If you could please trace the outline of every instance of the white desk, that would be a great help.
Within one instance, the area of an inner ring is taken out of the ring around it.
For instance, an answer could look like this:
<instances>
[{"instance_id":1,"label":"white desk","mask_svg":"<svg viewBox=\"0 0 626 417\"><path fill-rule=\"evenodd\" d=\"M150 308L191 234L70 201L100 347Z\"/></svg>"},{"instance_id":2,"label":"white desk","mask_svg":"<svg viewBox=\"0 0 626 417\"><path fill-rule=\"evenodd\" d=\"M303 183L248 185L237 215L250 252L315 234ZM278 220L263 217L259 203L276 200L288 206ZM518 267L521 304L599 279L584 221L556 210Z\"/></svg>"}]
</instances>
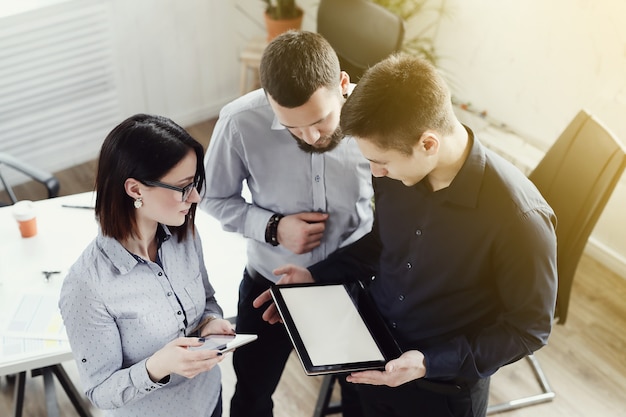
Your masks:
<instances>
[{"instance_id":1,"label":"white desk","mask_svg":"<svg viewBox=\"0 0 626 417\"><path fill-rule=\"evenodd\" d=\"M36 202L38 234L31 238L21 238L17 225L11 214L11 206L0 208L0 329L5 329L8 317L23 294L29 292L44 292L58 297L63 278L72 264L97 233L97 226L92 209L67 208L62 205L94 206L94 194L90 192ZM217 221L199 209L196 216L196 222L202 238L205 260L210 280L216 291L216 296L224 311L224 317L236 317L239 284L246 261L245 242L240 235L223 231ZM2 343L0 347L0 375L19 374L15 398L15 416L21 415L24 380L27 371L40 370L50 383L46 383L46 396L50 415L54 414L54 397L48 395L48 385L52 385L51 374L55 374L71 398L74 387L59 363L73 359L69 344L65 343L53 347L45 346L28 349L7 351ZM42 271L60 271L46 281ZM88 412L83 413L77 408L80 415L89 416Z\"/></svg>"}]
</instances>

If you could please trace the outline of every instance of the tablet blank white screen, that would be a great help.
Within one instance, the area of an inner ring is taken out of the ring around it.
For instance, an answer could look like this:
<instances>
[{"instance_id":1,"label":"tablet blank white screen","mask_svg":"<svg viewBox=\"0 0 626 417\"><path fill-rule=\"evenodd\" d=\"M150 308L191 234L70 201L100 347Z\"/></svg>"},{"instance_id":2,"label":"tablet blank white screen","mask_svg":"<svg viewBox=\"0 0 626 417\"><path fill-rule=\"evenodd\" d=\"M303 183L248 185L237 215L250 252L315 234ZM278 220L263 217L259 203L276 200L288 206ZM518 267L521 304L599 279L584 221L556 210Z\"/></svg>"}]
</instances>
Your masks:
<instances>
[{"instance_id":1,"label":"tablet blank white screen","mask_svg":"<svg viewBox=\"0 0 626 417\"><path fill-rule=\"evenodd\" d=\"M301 338L314 366L328 365L369 361L384 360L383 356L358 312L352 300L343 285L330 285L326 286L311 286L284 288L280 289L281 293Z\"/></svg>"}]
</instances>

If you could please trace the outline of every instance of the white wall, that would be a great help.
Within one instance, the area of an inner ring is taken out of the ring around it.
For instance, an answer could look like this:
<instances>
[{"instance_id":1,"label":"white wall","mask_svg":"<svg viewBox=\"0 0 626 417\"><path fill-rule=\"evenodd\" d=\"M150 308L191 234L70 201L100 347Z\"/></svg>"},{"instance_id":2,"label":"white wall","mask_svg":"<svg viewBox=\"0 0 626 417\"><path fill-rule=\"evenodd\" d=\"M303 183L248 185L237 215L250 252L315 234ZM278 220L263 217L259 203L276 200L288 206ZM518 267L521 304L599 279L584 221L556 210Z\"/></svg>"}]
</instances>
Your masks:
<instances>
[{"instance_id":1,"label":"white wall","mask_svg":"<svg viewBox=\"0 0 626 417\"><path fill-rule=\"evenodd\" d=\"M619 0L531 0L522 2L509 0L482 0L478 1L446 0L445 5L453 16L441 20L436 43L442 70L451 80L455 95L462 101L470 102L474 108L487 111L489 116L504 123L545 150L581 108L585 108L595 115L626 144L626 2ZM626 278L626 174L615 191L592 235L588 251Z\"/></svg>"},{"instance_id":2,"label":"white wall","mask_svg":"<svg viewBox=\"0 0 626 417\"><path fill-rule=\"evenodd\" d=\"M456 97L487 111L490 117L503 122L545 151L580 108L584 107L596 115L626 142L626 23L626 2L619 0L531 0L523 2L508 0L429 0L435 7L443 3L451 16L439 23L436 41L441 67L449 78ZM70 0L75 1L101 1L112 9L111 31L120 114L124 117L139 111L165 115L186 126L217 115L220 108L238 95L239 68L238 55L247 40L264 34L261 0ZM623 178L593 234L589 251L626 278L626 179ZM298 0L305 11L303 29L315 30L317 0ZM409 27L407 33L419 32L419 28ZM59 155L50 155L49 161L54 161ZM49 4L64 0L47 0Z\"/></svg>"},{"instance_id":3,"label":"white wall","mask_svg":"<svg viewBox=\"0 0 626 417\"><path fill-rule=\"evenodd\" d=\"M236 96L238 91L238 52L241 47L241 39L237 38L233 12L233 2L214 0L111 0L114 18L113 24L114 44L117 59L118 79L123 113L128 115L138 112L146 112L164 115L170 117L181 125L187 125L216 116L222 106Z\"/></svg>"},{"instance_id":4,"label":"white wall","mask_svg":"<svg viewBox=\"0 0 626 417\"><path fill-rule=\"evenodd\" d=\"M57 171L96 157L105 135L124 118L139 112L164 115L185 126L216 116L223 105L238 95L238 51L242 48L243 39L238 37L234 17L234 3L230 1L212 0L25 0L18 2L0 2L0 41L0 45L13 45L12 33L18 29L29 35L29 27L52 26L72 10L90 7L105 11L101 32L107 50L100 71L111 68L114 74L105 82L114 108L106 114L88 105L67 108L62 104L72 99L66 91L80 91L84 96L95 97L91 91L81 86L80 81L68 70L63 81L68 88L58 90L57 96L50 98L55 108L39 110L42 114L54 110L63 116L74 130L61 132L58 139L50 139L47 134L52 128L59 129L59 119L52 120L34 116L35 110L23 110L28 120L19 122L16 117L0 117L0 130L17 135L22 140L12 140L4 135L0 136L0 151L7 151L46 170ZM19 103L39 94L40 86L58 81L59 72L36 71L48 75L32 77L32 87L25 81L21 96L14 97L13 101ZM10 58L17 62L35 62L32 56L39 55L39 49L21 49ZM42 155L42 147L34 138L35 132L45 140L54 142L49 151ZM81 36L77 29L69 25L59 30L73 38ZM86 122L84 114L91 110L90 116L99 123ZM74 126L81 123L86 124L80 131ZM26 133L21 134L18 127Z\"/></svg>"},{"instance_id":5,"label":"white wall","mask_svg":"<svg viewBox=\"0 0 626 417\"><path fill-rule=\"evenodd\" d=\"M499 0L427 0L424 15L407 23L407 36L420 33L439 15L434 10L443 5L446 15L427 34L434 34L437 52L440 57L439 66L451 85L456 98L471 105L479 111L486 110L490 120L502 123L544 152L580 109L585 108L596 116L626 144L626 0L531 0L527 1ZM624 175L593 232L587 251L626 279L626 175ZM244 37L262 33L261 0L236 0L238 25L249 25L252 29ZM305 11L304 29L315 30L315 19L318 1L313 0L298 0Z\"/></svg>"}]
</instances>

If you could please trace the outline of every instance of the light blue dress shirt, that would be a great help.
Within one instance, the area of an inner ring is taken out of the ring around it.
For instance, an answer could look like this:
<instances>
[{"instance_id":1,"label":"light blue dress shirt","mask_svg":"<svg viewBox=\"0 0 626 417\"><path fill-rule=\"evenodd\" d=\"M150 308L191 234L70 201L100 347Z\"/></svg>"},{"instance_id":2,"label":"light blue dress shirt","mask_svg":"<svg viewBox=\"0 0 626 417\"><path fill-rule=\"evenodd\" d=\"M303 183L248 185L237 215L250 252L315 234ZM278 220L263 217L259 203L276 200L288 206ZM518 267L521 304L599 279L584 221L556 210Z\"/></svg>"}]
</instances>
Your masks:
<instances>
[{"instance_id":1,"label":"light blue dress shirt","mask_svg":"<svg viewBox=\"0 0 626 417\"><path fill-rule=\"evenodd\" d=\"M183 414L193 416L210 416L220 395L221 376L219 366L190 379L171 373L169 382L162 384L151 381L145 366L146 359L175 338L187 335L197 327L201 320L210 315L221 317L222 311L214 297L214 291L208 280L200 239L198 233L181 242L171 235L166 226L160 226L163 240L159 250L160 265L134 256L116 240L99 234L71 268L63 283L59 305L84 390L87 396L96 407L108 410L106 416L131 416L170 417Z\"/></svg>"},{"instance_id":2,"label":"light blue dress shirt","mask_svg":"<svg viewBox=\"0 0 626 417\"><path fill-rule=\"evenodd\" d=\"M346 136L334 150L319 154L303 152L298 146L288 130L277 121L263 90L259 89L235 100L221 110L205 157L206 185L200 207L219 220L226 231L237 232L247 238L248 264L268 279L279 280L273 275L272 270L287 263L308 266L324 259L337 249L357 240L371 230L373 219L371 204L372 190L369 163L361 154L354 139ZM308 253L297 255L279 245L275 247L265 242L265 226L274 212L284 215L321 210L329 214L321 246ZM243 182L249 187L252 202L246 201L242 195Z\"/></svg>"}]
</instances>

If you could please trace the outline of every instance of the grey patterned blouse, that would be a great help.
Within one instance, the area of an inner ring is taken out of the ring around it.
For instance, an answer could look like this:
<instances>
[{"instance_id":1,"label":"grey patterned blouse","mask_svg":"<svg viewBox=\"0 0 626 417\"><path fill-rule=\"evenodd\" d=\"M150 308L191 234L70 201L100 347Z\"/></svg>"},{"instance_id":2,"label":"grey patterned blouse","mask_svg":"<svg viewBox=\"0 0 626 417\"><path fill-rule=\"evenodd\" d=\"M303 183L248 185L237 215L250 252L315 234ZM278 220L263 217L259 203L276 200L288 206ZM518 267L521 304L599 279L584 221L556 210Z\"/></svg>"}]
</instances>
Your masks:
<instances>
[{"instance_id":1,"label":"grey patterned blouse","mask_svg":"<svg viewBox=\"0 0 626 417\"><path fill-rule=\"evenodd\" d=\"M184 409L185 415L210 416L220 395L221 375L218 366L191 379L172 374L167 383L155 383L149 378L145 365L147 358L175 338L188 335L208 315L222 317L222 311L214 297L214 291L209 282L204 262L201 242L198 233L179 243L164 225L159 227L160 236L159 263L144 260L131 254L116 240L99 234L85 250L70 270L63 283L59 305L84 390L87 396L96 407L108 410L106 416L172 416Z\"/></svg>"}]
</instances>

